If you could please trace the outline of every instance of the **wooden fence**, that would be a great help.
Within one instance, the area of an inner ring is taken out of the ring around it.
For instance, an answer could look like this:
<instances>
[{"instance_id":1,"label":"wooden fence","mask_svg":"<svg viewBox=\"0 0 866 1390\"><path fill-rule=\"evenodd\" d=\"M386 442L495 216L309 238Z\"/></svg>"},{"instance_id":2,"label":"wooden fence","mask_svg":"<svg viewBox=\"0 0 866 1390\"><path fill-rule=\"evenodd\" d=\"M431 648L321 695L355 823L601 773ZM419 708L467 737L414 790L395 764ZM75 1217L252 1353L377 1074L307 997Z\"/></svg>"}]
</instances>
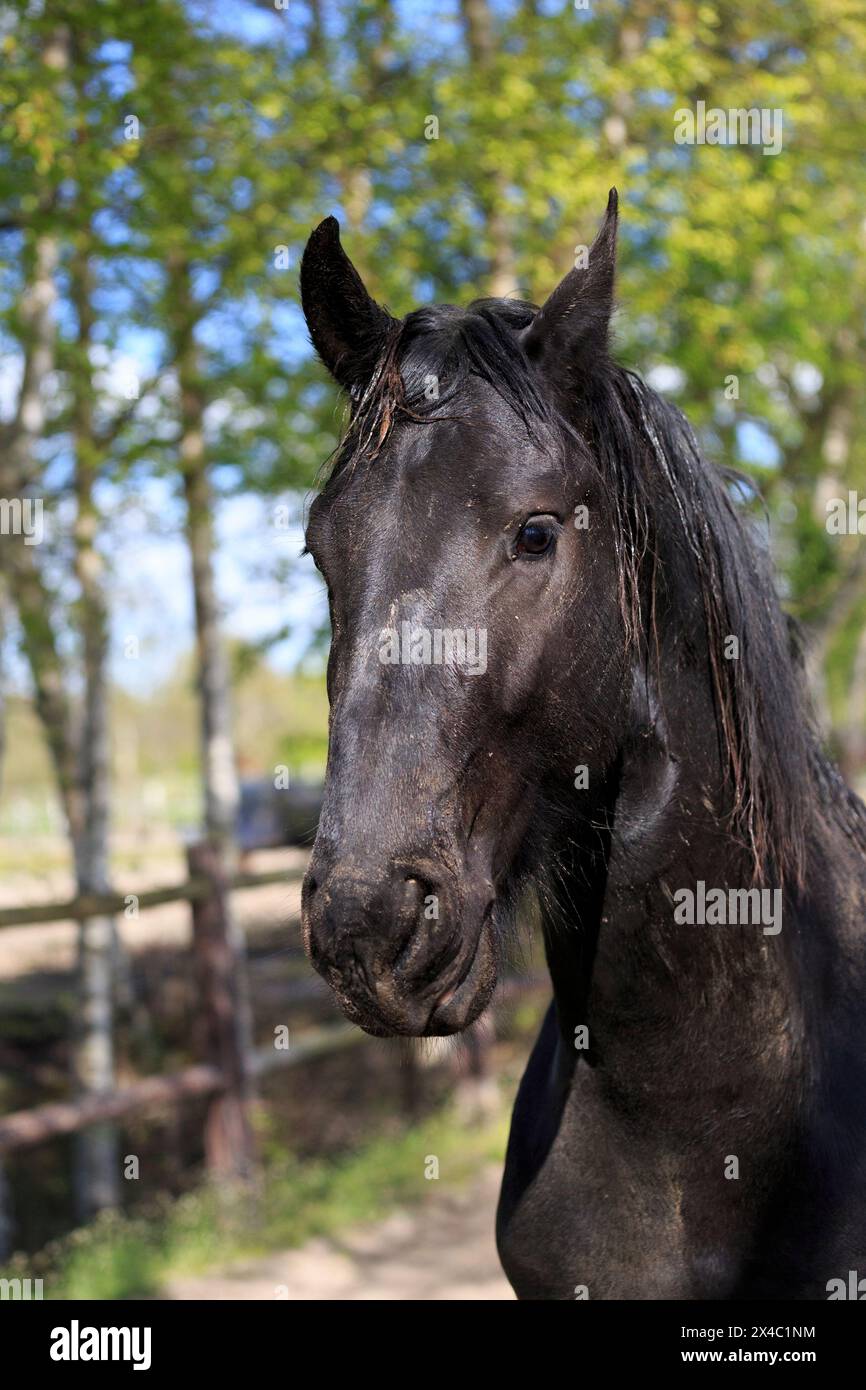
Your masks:
<instances>
[{"instance_id":1,"label":"wooden fence","mask_svg":"<svg viewBox=\"0 0 866 1390\"><path fill-rule=\"evenodd\" d=\"M224 875L217 850L206 842L188 848L189 877L184 883L131 895L117 893L83 896L57 903L0 909L0 929L68 920L79 921L98 915L119 915L134 900L139 911L175 902L190 902L192 919L192 945L201 1011L204 1016L207 1060L172 1073L144 1078L102 1094L87 1094L64 1101L43 1104L0 1117L0 1168L8 1154L98 1125L194 1098L208 1097L204 1131L205 1162L214 1178L235 1180L250 1177L256 1158L249 1110L255 1079L275 1068L293 1065L364 1040L366 1034L344 1022L308 1029L287 1050L274 1047L252 1050L245 1045L239 996L244 966L230 925L229 896L232 891L286 883L301 877L302 869ZM0 1212L0 1230L8 1228L7 1213Z\"/></svg>"},{"instance_id":2,"label":"wooden fence","mask_svg":"<svg viewBox=\"0 0 866 1390\"><path fill-rule=\"evenodd\" d=\"M0 1258L5 1256L3 1235L11 1228L3 1170L5 1158L14 1152L103 1123L201 1097L208 1098L204 1127L204 1148L207 1167L214 1179L240 1181L251 1177L256 1159L250 1111L256 1079L277 1068L289 1067L367 1040L367 1034L344 1021L305 1029L288 1048L247 1046L243 1018L244 963L231 924L229 896L233 891L298 881L303 869L285 869L225 876L217 850L206 842L188 848L188 878L184 883L131 895L113 893L77 897L64 902L0 910L0 929L124 913L132 899L140 911L175 902L190 902L192 919L192 947L206 1042L205 1060L169 1074L147 1077L105 1093L81 1095L65 1101L42 1104L0 1117ZM486 1067L483 1029L467 1048L469 1071L479 1075ZM512 978L500 985L500 997L521 993L539 981ZM415 1096L408 1097L407 1108L412 1111Z\"/></svg>"}]
</instances>

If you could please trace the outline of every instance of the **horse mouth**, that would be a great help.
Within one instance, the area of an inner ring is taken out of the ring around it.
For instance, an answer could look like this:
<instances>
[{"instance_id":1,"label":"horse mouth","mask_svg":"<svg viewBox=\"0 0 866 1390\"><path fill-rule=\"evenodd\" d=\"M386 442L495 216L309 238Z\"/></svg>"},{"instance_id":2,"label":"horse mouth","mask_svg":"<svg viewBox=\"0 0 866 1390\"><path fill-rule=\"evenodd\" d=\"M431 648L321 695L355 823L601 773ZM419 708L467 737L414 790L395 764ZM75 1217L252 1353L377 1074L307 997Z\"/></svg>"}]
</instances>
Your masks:
<instances>
[{"instance_id":1,"label":"horse mouth","mask_svg":"<svg viewBox=\"0 0 866 1390\"><path fill-rule=\"evenodd\" d=\"M395 973L387 972L372 979L365 975L363 981L356 978L350 987L344 978L328 980L347 1019L374 1036L449 1036L468 1028L488 1005L497 981L496 941L492 909L487 910L473 947L459 955L455 970L449 970L443 980L427 982L422 988L414 987Z\"/></svg>"}]
</instances>

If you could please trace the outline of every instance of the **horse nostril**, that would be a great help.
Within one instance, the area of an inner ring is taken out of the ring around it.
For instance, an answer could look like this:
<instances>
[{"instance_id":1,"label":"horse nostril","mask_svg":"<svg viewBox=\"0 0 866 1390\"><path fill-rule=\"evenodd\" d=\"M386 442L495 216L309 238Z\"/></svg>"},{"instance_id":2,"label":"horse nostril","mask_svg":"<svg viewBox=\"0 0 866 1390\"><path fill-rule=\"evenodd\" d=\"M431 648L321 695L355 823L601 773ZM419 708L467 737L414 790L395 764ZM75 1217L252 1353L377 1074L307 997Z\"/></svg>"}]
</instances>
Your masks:
<instances>
[{"instance_id":1,"label":"horse nostril","mask_svg":"<svg viewBox=\"0 0 866 1390\"><path fill-rule=\"evenodd\" d=\"M429 890L429 885L419 878L413 875L408 874L404 877L398 909L398 915L413 926L419 917Z\"/></svg>"},{"instance_id":2,"label":"horse nostril","mask_svg":"<svg viewBox=\"0 0 866 1390\"><path fill-rule=\"evenodd\" d=\"M429 905L435 896L435 885L407 865L396 874L393 890L394 926L393 947L397 958L405 951L425 923L425 916L429 911Z\"/></svg>"}]
</instances>

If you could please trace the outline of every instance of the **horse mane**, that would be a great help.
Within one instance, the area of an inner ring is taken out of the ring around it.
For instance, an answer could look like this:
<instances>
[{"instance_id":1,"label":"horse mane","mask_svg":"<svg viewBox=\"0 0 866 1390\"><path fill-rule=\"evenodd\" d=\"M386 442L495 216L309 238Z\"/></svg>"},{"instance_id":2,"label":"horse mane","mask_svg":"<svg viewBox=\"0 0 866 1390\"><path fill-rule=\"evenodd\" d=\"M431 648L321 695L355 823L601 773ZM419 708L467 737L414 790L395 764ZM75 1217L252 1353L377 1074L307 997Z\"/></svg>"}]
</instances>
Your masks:
<instances>
[{"instance_id":1,"label":"horse mane","mask_svg":"<svg viewBox=\"0 0 866 1390\"><path fill-rule=\"evenodd\" d=\"M730 792L729 830L749 854L755 879L766 876L802 882L809 819L812 813L813 736L802 674L793 649L788 624L777 599L768 557L758 546L753 528L734 499L744 480L704 459L685 415L651 389L635 374L608 362L595 374L589 413L593 435L593 452L606 476L614 479L619 512L619 570L623 579L625 614L635 640L649 646L658 636L646 626L654 624L662 586L667 603L687 600L688 591L698 594L705 655L715 710L721 760ZM662 561L662 572L651 574L649 601L644 590L647 551ZM725 649L736 638L735 656Z\"/></svg>"},{"instance_id":2,"label":"horse mane","mask_svg":"<svg viewBox=\"0 0 866 1390\"><path fill-rule=\"evenodd\" d=\"M375 458L398 417L429 422L445 419L469 376L478 376L496 390L530 430L543 420L553 425L557 416L521 354L515 352L515 335L532 321L538 307L522 301L488 299L476 301L466 310L449 305L426 306L396 322L367 386L353 397L348 425L325 478L326 486L338 484L344 470ZM428 389L435 378L435 395Z\"/></svg>"},{"instance_id":3,"label":"horse mane","mask_svg":"<svg viewBox=\"0 0 866 1390\"><path fill-rule=\"evenodd\" d=\"M396 322L368 385L354 398L346 434L336 453L325 488L334 488L363 461L373 461L399 418L431 423L460 415L460 390L470 376L479 377L497 391L532 433L542 424L586 440L613 502L620 605L628 642L648 661L659 654L658 614L673 601L685 609L697 599L719 738L720 758L729 791L728 829L751 860L753 878L803 884L808 827L817 800L837 816L848 834L866 848L866 811L821 752L810 718L803 667L791 629L778 601L766 549L757 543L754 527L734 499L745 480L704 458L686 417L632 372L601 355L575 387L571 405L546 390L515 338L539 310L525 301L484 299L462 309L447 305L423 308ZM724 644L734 636L740 646L737 659L727 659Z\"/></svg>"}]
</instances>

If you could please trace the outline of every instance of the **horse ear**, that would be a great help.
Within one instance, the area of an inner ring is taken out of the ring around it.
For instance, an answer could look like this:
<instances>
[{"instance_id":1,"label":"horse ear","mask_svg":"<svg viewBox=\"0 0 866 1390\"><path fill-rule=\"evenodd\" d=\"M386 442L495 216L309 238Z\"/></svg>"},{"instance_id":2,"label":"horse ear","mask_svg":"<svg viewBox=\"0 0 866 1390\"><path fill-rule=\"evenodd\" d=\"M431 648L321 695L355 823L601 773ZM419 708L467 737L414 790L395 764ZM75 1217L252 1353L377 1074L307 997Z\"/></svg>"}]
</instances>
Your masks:
<instances>
[{"instance_id":1,"label":"horse ear","mask_svg":"<svg viewBox=\"0 0 866 1390\"><path fill-rule=\"evenodd\" d=\"M571 370L595 359L606 351L609 325L613 307L618 211L617 189L611 188L604 220L588 253L586 265L573 268L553 292L522 335L524 349L531 359L546 358Z\"/></svg>"},{"instance_id":2,"label":"horse ear","mask_svg":"<svg viewBox=\"0 0 866 1390\"><path fill-rule=\"evenodd\" d=\"M389 332L396 322L368 293L357 271L341 247L338 221L329 216L310 235L301 261L300 280L302 306L313 344L322 361L341 386L354 393L372 374Z\"/></svg>"}]
</instances>

